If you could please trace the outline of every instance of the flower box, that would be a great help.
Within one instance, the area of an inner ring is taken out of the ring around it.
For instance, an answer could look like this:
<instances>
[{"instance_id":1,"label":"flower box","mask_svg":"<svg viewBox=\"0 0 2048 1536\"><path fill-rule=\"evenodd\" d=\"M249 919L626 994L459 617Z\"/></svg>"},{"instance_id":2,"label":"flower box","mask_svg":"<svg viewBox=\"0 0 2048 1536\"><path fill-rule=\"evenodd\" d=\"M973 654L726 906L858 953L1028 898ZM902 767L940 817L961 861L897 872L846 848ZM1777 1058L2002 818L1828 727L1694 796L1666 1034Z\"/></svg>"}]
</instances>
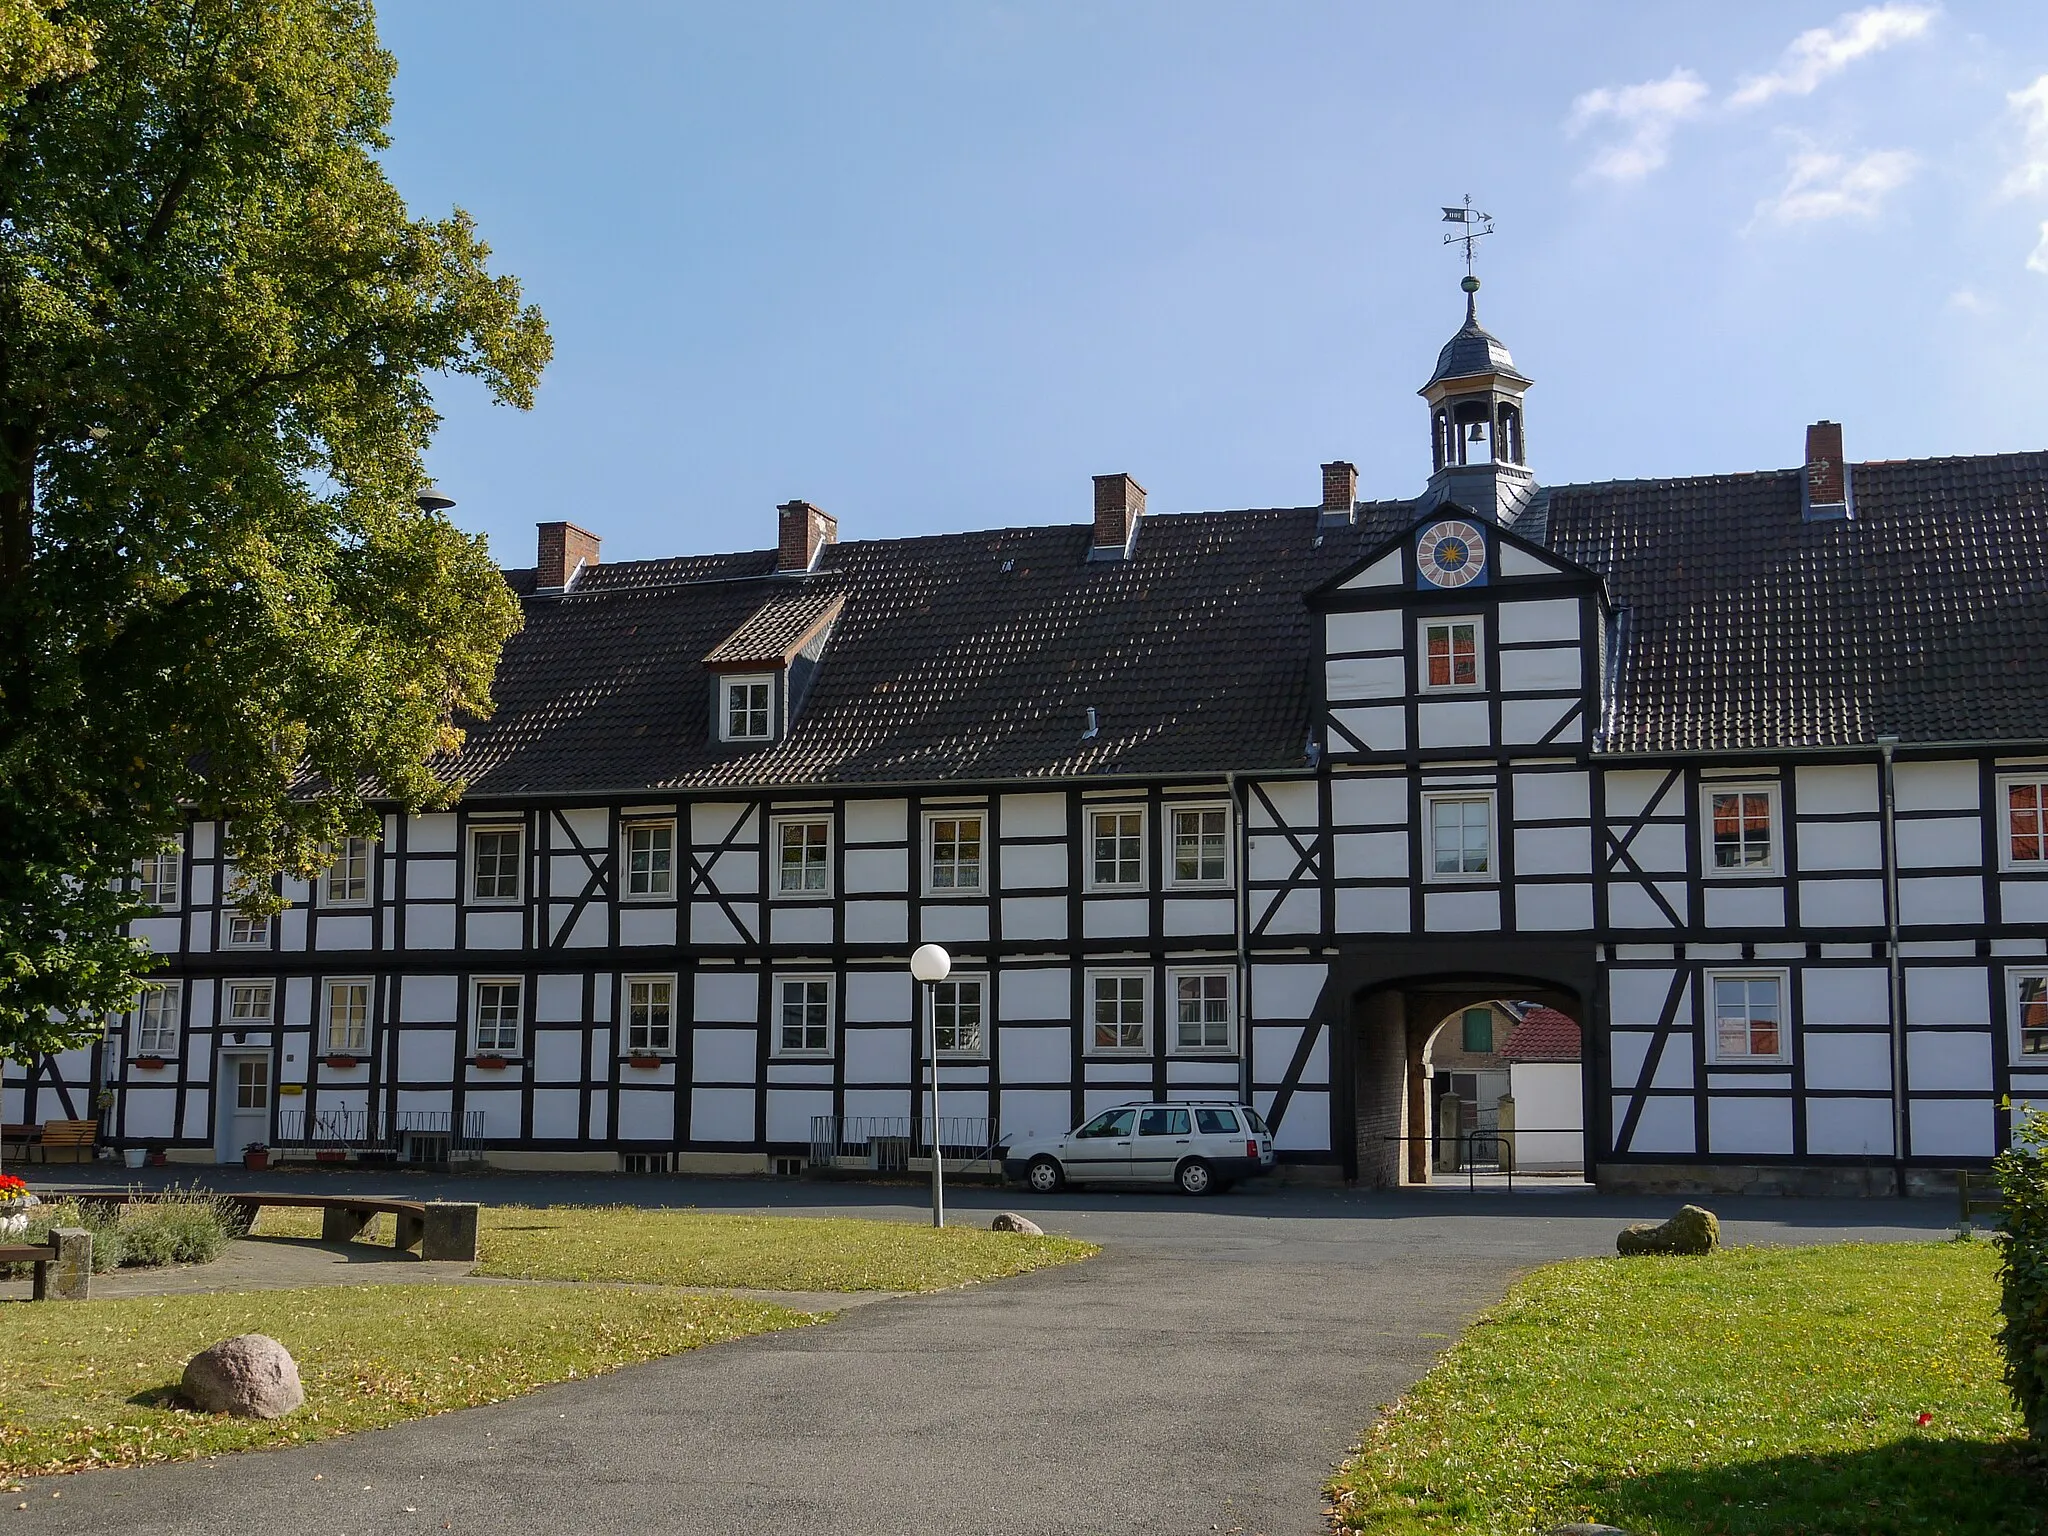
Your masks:
<instances>
[{"instance_id":1,"label":"flower box","mask_svg":"<svg viewBox=\"0 0 2048 1536\"><path fill-rule=\"evenodd\" d=\"M352 1069L362 1063L363 1059L354 1055L345 1053L335 1053L327 1055L324 1059L326 1065L331 1068L341 1070Z\"/></svg>"},{"instance_id":2,"label":"flower box","mask_svg":"<svg viewBox=\"0 0 2048 1536\"><path fill-rule=\"evenodd\" d=\"M628 1056L628 1065L637 1069L650 1069L657 1068L661 1063L661 1057L652 1053L633 1053Z\"/></svg>"},{"instance_id":3,"label":"flower box","mask_svg":"<svg viewBox=\"0 0 2048 1536\"><path fill-rule=\"evenodd\" d=\"M166 1058L155 1055L142 1055L132 1058L132 1065L139 1069L146 1070L161 1070L169 1064Z\"/></svg>"},{"instance_id":4,"label":"flower box","mask_svg":"<svg viewBox=\"0 0 2048 1536\"><path fill-rule=\"evenodd\" d=\"M337 1163L346 1161L348 1155L345 1150L333 1149L320 1149L315 1151L315 1160L324 1163Z\"/></svg>"},{"instance_id":5,"label":"flower box","mask_svg":"<svg viewBox=\"0 0 2048 1536\"><path fill-rule=\"evenodd\" d=\"M245 1168L251 1171L265 1171L269 1165L270 1153L267 1146L252 1145L244 1149L243 1158Z\"/></svg>"},{"instance_id":6,"label":"flower box","mask_svg":"<svg viewBox=\"0 0 2048 1536\"><path fill-rule=\"evenodd\" d=\"M499 1054L480 1054L472 1058L472 1065L484 1070L503 1070L511 1064L510 1059Z\"/></svg>"}]
</instances>

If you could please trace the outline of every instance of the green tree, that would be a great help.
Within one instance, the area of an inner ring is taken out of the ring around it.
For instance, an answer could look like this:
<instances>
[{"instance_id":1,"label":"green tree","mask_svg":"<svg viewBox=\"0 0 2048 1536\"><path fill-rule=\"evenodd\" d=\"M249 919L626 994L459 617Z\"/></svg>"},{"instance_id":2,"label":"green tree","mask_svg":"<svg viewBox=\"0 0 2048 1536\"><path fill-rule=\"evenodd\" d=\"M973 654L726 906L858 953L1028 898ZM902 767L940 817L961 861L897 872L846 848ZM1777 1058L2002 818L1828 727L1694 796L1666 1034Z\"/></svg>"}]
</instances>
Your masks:
<instances>
[{"instance_id":1,"label":"green tree","mask_svg":"<svg viewBox=\"0 0 2048 1536\"><path fill-rule=\"evenodd\" d=\"M379 804L413 809L453 798L444 765L464 718L487 715L495 660L519 615L482 543L419 504L436 374L475 376L502 402L528 408L551 340L512 278L494 275L469 217L414 220L380 169L394 61L379 45L367 0L0 0L0 1055L22 1056L83 1038L131 999L151 961L122 931L140 910L126 874L195 814L232 821L236 865L259 906L281 873L310 874L337 837L376 834Z\"/></svg>"}]
</instances>

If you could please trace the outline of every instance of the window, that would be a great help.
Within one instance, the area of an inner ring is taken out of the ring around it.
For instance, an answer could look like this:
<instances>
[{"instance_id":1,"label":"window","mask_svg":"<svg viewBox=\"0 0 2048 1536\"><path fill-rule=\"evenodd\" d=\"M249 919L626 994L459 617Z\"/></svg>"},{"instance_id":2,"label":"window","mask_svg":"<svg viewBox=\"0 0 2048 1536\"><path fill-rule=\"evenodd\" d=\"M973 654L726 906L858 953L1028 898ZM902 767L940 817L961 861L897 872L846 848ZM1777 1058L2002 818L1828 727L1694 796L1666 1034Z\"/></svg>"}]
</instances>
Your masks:
<instances>
[{"instance_id":1,"label":"window","mask_svg":"<svg viewBox=\"0 0 2048 1536\"><path fill-rule=\"evenodd\" d=\"M1758 1061L1777 1062L1785 1059L1782 1000L1784 987L1784 973L1746 974L1716 973L1708 976L1712 1013L1714 1060L1725 1062Z\"/></svg>"},{"instance_id":2,"label":"window","mask_svg":"<svg viewBox=\"0 0 2048 1536\"><path fill-rule=\"evenodd\" d=\"M1184 1107L1158 1107L1141 1110L1138 1132L1141 1136L1183 1136L1191 1134L1191 1119L1189 1110Z\"/></svg>"},{"instance_id":3,"label":"window","mask_svg":"<svg viewBox=\"0 0 2048 1536\"><path fill-rule=\"evenodd\" d=\"M523 984L520 980L479 980L474 985L474 1028L475 1048L478 1053L509 1055L518 1053L521 1043Z\"/></svg>"},{"instance_id":4,"label":"window","mask_svg":"<svg viewBox=\"0 0 2048 1536\"><path fill-rule=\"evenodd\" d=\"M1768 874L1776 868L1775 817L1776 786L1766 785L1710 785L1704 792L1708 825L1709 853L1706 872L1710 875Z\"/></svg>"},{"instance_id":5,"label":"window","mask_svg":"<svg viewBox=\"0 0 2048 1536\"><path fill-rule=\"evenodd\" d=\"M1231 1050L1234 1029L1233 972L1224 970L1170 972L1170 986L1174 1000L1173 1049L1178 1052L1210 1052Z\"/></svg>"},{"instance_id":6,"label":"window","mask_svg":"<svg viewBox=\"0 0 2048 1536\"><path fill-rule=\"evenodd\" d=\"M777 1010L775 1050L779 1056L825 1056L831 1052L831 984L829 978L813 976L785 976L776 980Z\"/></svg>"},{"instance_id":7,"label":"window","mask_svg":"<svg viewBox=\"0 0 2048 1536\"><path fill-rule=\"evenodd\" d=\"M322 904L328 906L360 906L369 904L370 894L371 842L367 838L349 837L342 840L320 883Z\"/></svg>"},{"instance_id":8,"label":"window","mask_svg":"<svg viewBox=\"0 0 2048 1536\"><path fill-rule=\"evenodd\" d=\"M227 1015L230 1025L260 1024L267 1025L272 1022L273 1011L274 985L270 980L234 982L228 984Z\"/></svg>"},{"instance_id":9,"label":"window","mask_svg":"<svg viewBox=\"0 0 2048 1536\"><path fill-rule=\"evenodd\" d=\"M1221 806L1177 807L1171 813L1172 839L1172 882L1179 886L1222 884L1228 880L1227 811Z\"/></svg>"},{"instance_id":10,"label":"window","mask_svg":"<svg viewBox=\"0 0 2048 1536\"><path fill-rule=\"evenodd\" d=\"M926 820L930 854L929 889L936 894L978 892L982 889L982 857L983 819L980 814L957 815L948 813L929 815Z\"/></svg>"},{"instance_id":11,"label":"window","mask_svg":"<svg viewBox=\"0 0 2048 1536\"><path fill-rule=\"evenodd\" d=\"M236 1109L242 1111L259 1111L269 1109L270 1063L268 1057L244 1055L236 1059Z\"/></svg>"},{"instance_id":12,"label":"window","mask_svg":"<svg viewBox=\"0 0 2048 1536\"><path fill-rule=\"evenodd\" d=\"M724 739L730 741L768 740L771 735L771 705L773 686L771 678L729 678L722 682Z\"/></svg>"},{"instance_id":13,"label":"window","mask_svg":"<svg viewBox=\"0 0 2048 1536\"><path fill-rule=\"evenodd\" d=\"M2004 867L2048 870L2048 777L2001 780L2006 820Z\"/></svg>"},{"instance_id":14,"label":"window","mask_svg":"<svg viewBox=\"0 0 2048 1536\"><path fill-rule=\"evenodd\" d=\"M1142 885L1143 812L1136 809L1091 812L1091 885L1096 888L1113 887L1137 887Z\"/></svg>"},{"instance_id":15,"label":"window","mask_svg":"<svg viewBox=\"0 0 2048 1536\"><path fill-rule=\"evenodd\" d=\"M1479 661L1479 641L1480 621L1472 616L1426 622L1423 626L1423 658L1422 681L1425 691L1477 689L1482 683Z\"/></svg>"},{"instance_id":16,"label":"window","mask_svg":"<svg viewBox=\"0 0 2048 1536\"><path fill-rule=\"evenodd\" d=\"M1483 878L1492 874L1491 852L1493 803L1490 794L1470 795L1439 795L1427 797L1431 879Z\"/></svg>"},{"instance_id":17,"label":"window","mask_svg":"<svg viewBox=\"0 0 2048 1536\"><path fill-rule=\"evenodd\" d=\"M1200 1133L1212 1135L1237 1135L1242 1131L1234 1111L1217 1108L1197 1108L1194 1113L1197 1128Z\"/></svg>"},{"instance_id":18,"label":"window","mask_svg":"<svg viewBox=\"0 0 2048 1536\"><path fill-rule=\"evenodd\" d=\"M139 861L137 867L137 894L142 901L160 909L171 909L179 905L181 855L177 847L173 846Z\"/></svg>"},{"instance_id":19,"label":"window","mask_svg":"<svg viewBox=\"0 0 2048 1536\"><path fill-rule=\"evenodd\" d=\"M977 1057L985 1055L984 1020L985 978L955 976L936 984L932 991L934 1011L933 1031L936 1050L940 1056Z\"/></svg>"},{"instance_id":20,"label":"window","mask_svg":"<svg viewBox=\"0 0 2048 1536\"><path fill-rule=\"evenodd\" d=\"M135 1053L144 1056L174 1056L177 1050L180 1003L179 992L171 985L145 986L137 998L134 1014L135 1026Z\"/></svg>"},{"instance_id":21,"label":"window","mask_svg":"<svg viewBox=\"0 0 2048 1536\"><path fill-rule=\"evenodd\" d=\"M1122 1108L1103 1112L1076 1132L1076 1139L1100 1139L1124 1137L1130 1135L1137 1111L1133 1108Z\"/></svg>"},{"instance_id":22,"label":"window","mask_svg":"<svg viewBox=\"0 0 2048 1536\"><path fill-rule=\"evenodd\" d=\"M630 1053L668 1054L674 1046L673 1003L675 982L672 976L656 977L630 977L626 979L627 1005L627 1046Z\"/></svg>"},{"instance_id":23,"label":"window","mask_svg":"<svg viewBox=\"0 0 2048 1536\"><path fill-rule=\"evenodd\" d=\"M1462 1049L1469 1053L1490 1053L1493 1049L1493 1014L1490 1008L1467 1009L1462 1016Z\"/></svg>"},{"instance_id":24,"label":"window","mask_svg":"<svg viewBox=\"0 0 2048 1536\"><path fill-rule=\"evenodd\" d=\"M238 912L230 912L227 921L227 944L232 947L267 947L270 939L270 919L263 916L251 916Z\"/></svg>"},{"instance_id":25,"label":"window","mask_svg":"<svg viewBox=\"0 0 2048 1536\"><path fill-rule=\"evenodd\" d=\"M2019 1037L2018 1055L2022 1057L2048 1057L2048 973L2021 974L2015 978L2015 1020Z\"/></svg>"},{"instance_id":26,"label":"window","mask_svg":"<svg viewBox=\"0 0 2048 1536\"><path fill-rule=\"evenodd\" d=\"M331 1055L362 1055L368 1053L371 985L367 980L337 980L326 983L325 1051Z\"/></svg>"},{"instance_id":27,"label":"window","mask_svg":"<svg viewBox=\"0 0 2048 1536\"><path fill-rule=\"evenodd\" d=\"M673 863L675 828L673 821L629 823L625 831L627 873L625 894L629 897L667 897L673 893Z\"/></svg>"},{"instance_id":28,"label":"window","mask_svg":"<svg viewBox=\"0 0 2048 1536\"><path fill-rule=\"evenodd\" d=\"M1149 1049L1148 975L1144 972L1096 973L1089 977L1091 1004L1090 1048L1099 1053L1146 1053Z\"/></svg>"},{"instance_id":29,"label":"window","mask_svg":"<svg viewBox=\"0 0 2048 1536\"><path fill-rule=\"evenodd\" d=\"M520 900L523 829L515 827L475 827L471 832L471 900L480 903L515 903Z\"/></svg>"},{"instance_id":30,"label":"window","mask_svg":"<svg viewBox=\"0 0 2048 1536\"><path fill-rule=\"evenodd\" d=\"M830 823L827 819L791 818L773 822L776 856L776 877L774 889L777 895L819 895L829 892L829 845Z\"/></svg>"}]
</instances>

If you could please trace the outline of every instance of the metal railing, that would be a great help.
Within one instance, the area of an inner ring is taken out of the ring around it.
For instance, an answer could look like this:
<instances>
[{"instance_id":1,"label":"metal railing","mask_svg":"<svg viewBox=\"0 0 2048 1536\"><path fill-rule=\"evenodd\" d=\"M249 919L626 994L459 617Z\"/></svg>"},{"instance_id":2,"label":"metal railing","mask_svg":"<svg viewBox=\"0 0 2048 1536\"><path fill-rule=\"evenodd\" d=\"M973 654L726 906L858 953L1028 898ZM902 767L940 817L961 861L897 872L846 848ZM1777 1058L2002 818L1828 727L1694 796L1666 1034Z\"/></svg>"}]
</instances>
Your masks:
<instances>
[{"instance_id":1,"label":"metal railing","mask_svg":"<svg viewBox=\"0 0 2048 1536\"><path fill-rule=\"evenodd\" d=\"M1431 1185L1442 1174L1463 1171L1467 1175L1468 1189L1476 1189L1479 1175L1504 1176L1508 1190L1513 1190L1516 1173L1516 1142L1521 1136L1558 1135L1584 1136L1583 1128L1517 1127L1511 1130L1479 1129L1448 1137L1440 1133L1416 1136L1386 1135L1383 1140L1404 1144L1419 1142L1425 1144L1431 1151ZM1435 1153L1447 1141L1455 1144L1456 1166L1449 1169L1437 1168ZM1482 1157L1477 1149L1483 1144L1489 1149L1489 1155ZM1545 1173L1563 1171L1546 1168ZM1538 1176L1524 1173L1523 1178Z\"/></svg>"},{"instance_id":2,"label":"metal railing","mask_svg":"<svg viewBox=\"0 0 2048 1536\"><path fill-rule=\"evenodd\" d=\"M450 1110L401 1110L324 1108L313 1111L280 1109L274 1151L290 1150L390 1153L406 1161L443 1162L458 1159L482 1145L485 1135L485 1111L465 1110L458 1116Z\"/></svg>"},{"instance_id":3,"label":"metal railing","mask_svg":"<svg viewBox=\"0 0 2048 1536\"><path fill-rule=\"evenodd\" d=\"M929 1158L929 1121L924 1117L898 1116L822 1116L812 1117L810 1162L814 1167L866 1168L882 1172L907 1172L912 1158ZM992 1117L940 1116L938 1133L942 1158L971 1169L979 1164L997 1170L998 1124Z\"/></svg>"}]
</instances>

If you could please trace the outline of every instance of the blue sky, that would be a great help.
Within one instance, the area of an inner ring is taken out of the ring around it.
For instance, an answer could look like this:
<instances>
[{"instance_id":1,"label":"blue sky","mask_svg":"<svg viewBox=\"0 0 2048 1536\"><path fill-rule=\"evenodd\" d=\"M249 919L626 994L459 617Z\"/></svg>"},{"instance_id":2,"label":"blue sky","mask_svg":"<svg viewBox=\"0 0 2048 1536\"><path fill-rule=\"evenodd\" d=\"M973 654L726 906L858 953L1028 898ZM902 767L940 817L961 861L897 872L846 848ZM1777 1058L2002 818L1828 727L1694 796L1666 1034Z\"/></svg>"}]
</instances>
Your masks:
<instances>
[{"instance_id":1,"label":"blue sky","mask_svg":"<svg viewBox=\"0 0 2048 1536\"><path fill-rule=\"evenodd\" d=\"M2036 363L2048 328L2048 7L2005 5L1273 4L999 1L728 4L385 0L380 27L399 64L390 173L421 216L463 205L552 322L557 354L530 415L494 407L467 383L449 383L431 469L504 563L530 563L535 521L567 516L601 535L607 560L768 545L777 502L801 496L836 514L845 539L1088 519L1091 474L1129 470L1161 511L1313 504L1323 459L1356 461L1365 496L1414 495L1428 473L1427 423L1415 392L1461 317L1460 262L1442 247L1439 206L1469 194L1499 222L1481 257L1481 316L1536 382L1527 411L1531 465L1545 483L1786 467L1800 460L1807 421L1841 419L1852 460L1991 452L2045 445Z\"/></svg>"}]
</instances>

